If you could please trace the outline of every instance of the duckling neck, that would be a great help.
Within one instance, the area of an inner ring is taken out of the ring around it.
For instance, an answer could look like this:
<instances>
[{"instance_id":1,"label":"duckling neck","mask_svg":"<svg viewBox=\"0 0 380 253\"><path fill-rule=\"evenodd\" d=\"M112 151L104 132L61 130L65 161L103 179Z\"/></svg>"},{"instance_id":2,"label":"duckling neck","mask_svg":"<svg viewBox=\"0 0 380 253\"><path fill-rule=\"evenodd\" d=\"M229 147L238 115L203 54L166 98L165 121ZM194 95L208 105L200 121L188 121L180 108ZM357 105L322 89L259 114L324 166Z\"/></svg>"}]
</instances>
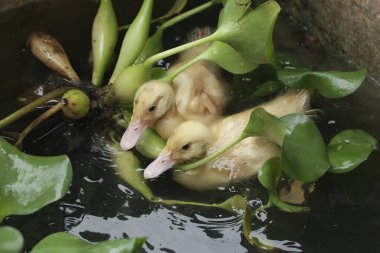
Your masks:
<instances>
[{"instance_id":1,"label":"duckling neck","mask_svg":"<svg viewBox=\"0 0 380 253\"><path fill-rule=\"evenodd\" d=\"M168 139L169 136L176 127L185 121L185 120L178 112L175 105L174 105L170 107L170 108L162 117L157 120L153 127L160 136L164 139Z\"/></svg>"}]
</instances>

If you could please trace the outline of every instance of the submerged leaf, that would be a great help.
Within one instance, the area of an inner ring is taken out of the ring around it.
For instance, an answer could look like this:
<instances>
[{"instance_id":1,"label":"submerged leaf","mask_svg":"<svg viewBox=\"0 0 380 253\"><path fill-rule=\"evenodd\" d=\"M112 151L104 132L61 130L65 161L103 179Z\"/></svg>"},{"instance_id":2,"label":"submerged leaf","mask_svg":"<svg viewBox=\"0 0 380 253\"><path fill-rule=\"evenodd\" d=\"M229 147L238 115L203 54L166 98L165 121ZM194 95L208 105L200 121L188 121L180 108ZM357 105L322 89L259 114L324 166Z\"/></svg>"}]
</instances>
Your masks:
<instances>
[{"instance_id":1,"label":"submerged leaf","mask_svg":"<svg viewBox=\"0 0 380 253\"><path fill-rule=\"evenodd\" d=\"M315 89L323 96L329 98L340 98L348 95L352 93L361 85L365 78L367 74L367 70L363 69L356 71L351 72L331 71L312 71L308 69L282 69L284 70L279 70L277 74L280 81L284 83L288 87L300 89Z\"/></svg>"},{"instance_id":2,"label":"submerged leaf","mask_svg":"<svg viewBox=\"0 0 380 253\"><path fill-rule=\"evenodd\" d=\"M0 226L0 252L3 253L17 253L21 252L24 242L23 236L22 235L17 229L10 227L6 226L2 226L1 228Z\"/></svg>"},{"instance_id":3,"label":"submerged leaf","mask_svg":"<svg viewBox=\"0 0 380 253\"><path fill-rule=\"evenodd\" d=\"M281 167L290 178L304 182L314 182L318 179L328 170L330 166L324 141L318 129L310 118L302 114L291 114L281 118L286 127L281 156Z\"/></svg>"},{"instance_id":4,"label":"submerged leaf","mask_svg":"<svg viewBox=\"0 0 380 253\"><path fill-rule=\"evenodd\" d=\"M45 157L32 156L21 152L2 138L0 138L0 160L2 177L0 177L0 221L5 217L12 214L22 215L32 213L38 210L44 206L63 197L67 191L72 179L72 166L67 156Z\"/></svg>"},{"instance_id":5,"label":"submerged leaf","mask_svg":"<svg viewBox=\"0 0 380 253\"><path fill-rule=\"evenodd\" d=\"M134 253L138 252L141 248L145 240L144 238L128 239L111 240L104 242L93 244L78 238L65 232L59 232L46 237L41 241L32 249L31 253L52 253L50 252L59 253Z\"/></svg>"},{"instance_id":6,"label":"submerged leaf","mask_svg":"<svg viewBox=\"0 0 380 253\"><path fill-rule=\"evenodd\" d=\"M262 167L259 172L258 178L261 184L268 190L269 194L269 200L276 206L281 210L287 212L298 212L307 211L309 207L304 207L291 205L282 201L279 197L277 193L277 187L281 174L281 163L280 158L274 157L267 160Z\"/></svg>"},{"instance_id":7,"label":"submerged leaf","mask_svg":"<svg viewBox=\"0 0 380 253\"><path fill-rule=\"evenodd\" d=\"M332 166L329 170L329 172L336 173L343 173L348 172L354 169L367 159L371 152L375 149L377 144L377 140L373 137L367 133L361 130L346 130L337 134L330 142L328 146L328 154L331 165Z\"/></svg>"}]
</instances>

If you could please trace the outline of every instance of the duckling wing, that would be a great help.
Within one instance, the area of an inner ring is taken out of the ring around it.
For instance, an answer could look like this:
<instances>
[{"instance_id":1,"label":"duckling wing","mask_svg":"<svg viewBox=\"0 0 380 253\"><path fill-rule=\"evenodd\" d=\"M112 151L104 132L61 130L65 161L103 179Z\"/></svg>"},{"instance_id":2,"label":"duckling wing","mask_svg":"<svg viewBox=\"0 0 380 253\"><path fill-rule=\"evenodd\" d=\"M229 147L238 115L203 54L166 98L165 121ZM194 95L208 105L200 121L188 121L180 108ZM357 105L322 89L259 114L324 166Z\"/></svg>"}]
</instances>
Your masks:
<instances>
[{"instance_id":1,"label":"duckling wing","mask_svg":"<svg viewBox=\"0 0 380 253\"><path fill-rule=\"evenodd\" d=\"M175 78L172 85L176 95L176 104L178 112L187 119L200 121L206 123L218 116L222 114L224 108L229 100L229 91L227 83L221 78L218 67L211 63L204 61L200 61L190 67Z\"/></svg>"}]
</instances>

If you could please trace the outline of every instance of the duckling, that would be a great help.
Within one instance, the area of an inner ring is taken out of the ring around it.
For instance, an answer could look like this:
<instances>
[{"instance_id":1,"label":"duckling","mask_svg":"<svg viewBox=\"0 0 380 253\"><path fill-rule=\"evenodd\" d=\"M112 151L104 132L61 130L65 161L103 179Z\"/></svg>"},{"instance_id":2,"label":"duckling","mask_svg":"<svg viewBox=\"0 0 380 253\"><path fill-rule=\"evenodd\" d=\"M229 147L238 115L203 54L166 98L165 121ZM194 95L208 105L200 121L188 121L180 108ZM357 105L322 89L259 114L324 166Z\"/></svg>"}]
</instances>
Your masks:
<instances>
[{"instance_id":1,"label":"duckling","mask_svg":"<svg viewBox=\"0 0 380 253\"><path fill-rule=\"evenodd\" d=\"M157 177L176 164L187 162L207 156L211 154L238 136L245 127L248 122L251 112L258 107L255 107L234 115L228 116L209 126L203 124L195 121L187 121L178 126L169 137L165 147L157 159L150 164L144 171L144 178L149 179ZM216 189L219 187L226 187L233 183L248 179L257 175L264 162L272 157L280 155L281 150L280 146L262 137L250 137L241 141L219 157L208 163L200 167L190 171L181 171L175 170L173 174L173 179L191 190L203 191ZM280 117L292 113L303 113L310 108L310 91L291 91L268 102L261 105L264 109L275 116Z\"/></svg>"},{"instance_id":2,"label":"duckling","mask_svg":"<svg viewBox=\"0 0 380 253\"><path fill-rule=\"evenodd\" d=\"M192 65L176 77L173 81L171 86L164 82L157 80L150 81L141 86L135 95L133 113L130 125L124 134L121 140L121 149L126 150L133 148L140 137L148 126L152 126L162 138L167 139L173 129L186 120L192 120L199 121L207 125L219 118L222 113L224 108L230 99L229 87L222 77L220 69L216 64L207 61L201 60ZM168 71L171 72L190 59L195 57L209 45L200 45L181 54L177 63L172 66Z\"/></svg>"}]
</instances>

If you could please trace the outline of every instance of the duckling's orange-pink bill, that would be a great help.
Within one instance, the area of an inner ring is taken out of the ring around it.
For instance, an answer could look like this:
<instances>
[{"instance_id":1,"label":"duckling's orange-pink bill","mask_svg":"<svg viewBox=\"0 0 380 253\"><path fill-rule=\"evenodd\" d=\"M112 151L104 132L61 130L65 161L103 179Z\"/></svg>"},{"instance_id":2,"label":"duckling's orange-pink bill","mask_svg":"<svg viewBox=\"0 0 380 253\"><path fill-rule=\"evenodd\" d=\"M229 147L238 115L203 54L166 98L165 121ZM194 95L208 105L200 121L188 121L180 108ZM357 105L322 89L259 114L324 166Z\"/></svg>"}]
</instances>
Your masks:
<instances>
[{"instance_id":1,"label":"duckling's orange-pink bill","mask_svg":"<svg viewBox=\"0 0 380 253\"><path fill-rule=\"evenodd\" d=\"M153 162L149 164L147 168L144 171L144 178L146 179L150 179L158 177L160 175L175 165L175 162L171 156L171 153L163 152L153 161Z\"/></svg>"},{"instance_id":2,"label":"duckling's orange-pink bill","mask_svg":"<svg viewBox=\"0 0 380 253\"><path fill-rule=\"evenodd\" d=\"M131 121L128 128L127 129L123 135L121 139L120 144L122 150L128 150L133 148L136 144L139 139L145 131L147 127L147 125L143 123L142 123L141 119L136 121Z\"/></svg>"}]
</instances>

